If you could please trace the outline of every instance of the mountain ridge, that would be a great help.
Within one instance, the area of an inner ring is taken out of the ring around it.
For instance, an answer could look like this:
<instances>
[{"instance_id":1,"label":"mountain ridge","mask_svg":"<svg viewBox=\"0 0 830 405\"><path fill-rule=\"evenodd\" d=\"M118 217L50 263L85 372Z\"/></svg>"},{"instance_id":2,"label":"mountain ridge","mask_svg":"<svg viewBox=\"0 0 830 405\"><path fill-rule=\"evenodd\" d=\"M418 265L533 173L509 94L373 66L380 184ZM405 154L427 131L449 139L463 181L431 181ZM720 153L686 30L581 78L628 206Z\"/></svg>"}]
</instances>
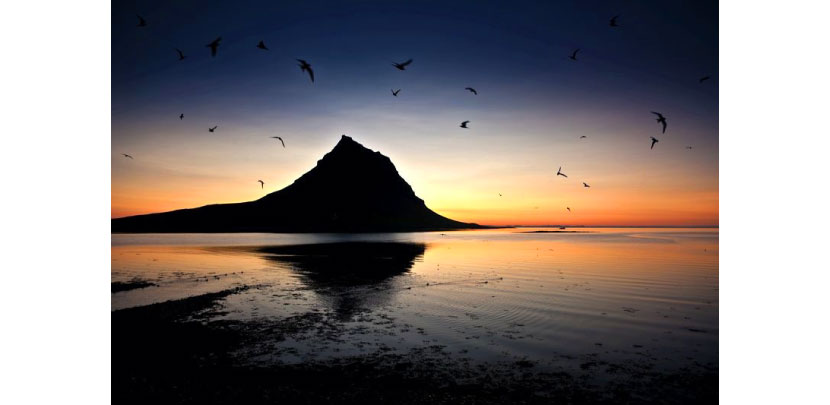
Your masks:
<instances>
[{"instance_id":1,"label":"mountain ridge","mask_svg":"<svg viewBox=\"0 0 830 405\"><path fill-rule=\"evenodd\" d=\"M111 219L111 231L115 233L234 232L371 232L424 231L484 228L478 224L455 221L440 215L429 209L397 171L391 159L377 151L372 151L344 134L335 147L318 160L316 166L284 188L249 202L207 205L200 207Z\"/></svg>"}]
</instances>

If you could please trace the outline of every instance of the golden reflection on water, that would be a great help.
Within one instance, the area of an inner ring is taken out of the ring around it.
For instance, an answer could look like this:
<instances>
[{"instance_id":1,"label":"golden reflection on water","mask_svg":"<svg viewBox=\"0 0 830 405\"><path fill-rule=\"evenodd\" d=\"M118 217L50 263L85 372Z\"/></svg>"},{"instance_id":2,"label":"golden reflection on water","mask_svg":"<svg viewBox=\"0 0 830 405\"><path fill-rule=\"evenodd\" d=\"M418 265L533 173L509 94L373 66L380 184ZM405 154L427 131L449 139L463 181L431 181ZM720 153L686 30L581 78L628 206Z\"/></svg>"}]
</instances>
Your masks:
<instances>
[{"instance_id":1,"label":"golden reflection on water","mask_svg":"<svg viewBox=\"0 0 830 405\"><path fill-rule=\"evenodd\" d=\"M596 281L663 284L691 283L698 286L717 287L718 250L717 229L589 229L584 233L525 233L527 229L507 229L442 233L396 234L367 234L365 239L425 243L426 251L411 270L412 275L423 277L436 277L440 280L467 279L471 275L545 281L558 279L560 270L573 277ZM228 283L248 281L255 276L271 280L296 278L290 266L267 260L254 243L244 246L230 246L212 245L229 241L223 238L212 240L211 235L186 235L175 244L169 244L169 239L160 241L163 245L131 244L112 244L112 281L125 281L136 278L153 280L164 287L171 283L182 282L210 275L209 285L219 274L224 283L212 283L217 290L226 287ZM308 242L289 234L288 244ZM177 289L169 298L180 298L187 290ZM112 235L122 243L133 235ZM262 245L280 245L272 240L261 240ZM151 294L156 300L163 298L163 294ZM113 307L122 307L113 296ZM210 289L198 288L193 293ZM258 240L246 239L250 243Z\"/></svg>"}]
</instances>

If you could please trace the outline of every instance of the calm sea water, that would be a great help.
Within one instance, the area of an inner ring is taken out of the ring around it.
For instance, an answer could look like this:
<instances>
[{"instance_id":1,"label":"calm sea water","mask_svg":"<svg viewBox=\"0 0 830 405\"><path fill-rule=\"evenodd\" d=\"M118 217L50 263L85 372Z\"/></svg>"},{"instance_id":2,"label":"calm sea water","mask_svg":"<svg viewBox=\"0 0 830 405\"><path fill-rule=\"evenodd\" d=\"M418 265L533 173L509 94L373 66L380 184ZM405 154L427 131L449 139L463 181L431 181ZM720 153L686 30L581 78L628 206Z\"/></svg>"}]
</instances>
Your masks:
<instances>
[{"instance_id":1,"label":"calm sea water","mask_svg":"<svg viewBox=\"0 0 830 405\"><path fill-rule=\"evenodd\" d=\"M580 233L530 233L558 229L522 228L455 232L359 234L112 234L112 282L138 278L151 281L159 286L111 294L113 310L203 294L242 285L255 287L223 299L223 309L211 319L270 323L314 313L324 317L328 333L315 329L288 337L265 348L253 348L245 358L252 363L291 362L384 352L405 351L424 346L438 346L457 356L475 360L527 359L550 365L571 362L584 369L591 358L613 363L638 362L651 369L671 371L699 367L718 370L718 229L568 228ZM349 261L325 260L326 250L306 246L357 241L394 242L406 247L395 260L381 261L384 273L367 279L339 278L338 267L371 266L352 256Z\"/></svg>"}]
</instances>

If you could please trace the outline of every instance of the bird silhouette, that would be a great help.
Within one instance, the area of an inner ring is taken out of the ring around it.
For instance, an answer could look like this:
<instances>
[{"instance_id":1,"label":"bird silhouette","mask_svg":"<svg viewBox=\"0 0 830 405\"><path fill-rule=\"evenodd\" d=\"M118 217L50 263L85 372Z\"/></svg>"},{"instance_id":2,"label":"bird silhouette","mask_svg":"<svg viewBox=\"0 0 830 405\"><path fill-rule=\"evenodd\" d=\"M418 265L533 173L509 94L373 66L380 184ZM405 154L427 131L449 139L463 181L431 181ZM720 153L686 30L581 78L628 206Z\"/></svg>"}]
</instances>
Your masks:
<instances>
[{"instance_id":1,"label":"bird silhouette","mask_svg":"<svg viewBox=\"0 0 830 405\"><path fill-rule=\"evenodd\" d=\"M213 126L215 127L209 128L209 132L213 133L218 126Z\"/></svg>"},{"instance_id":2,"label":"bird silhouette","mask_svg":"<svg viewBox=\"0 0 830 405\"><path fill-rule=\"evenodd\" d=\"M583 182L583 186L587 188L590 188L590 185L586 184L588 183Z\"/></svg>"},{"instance_id":3,"label":"bird silhouette","mask_svg":"<svg viewBox=\"0 0 830 405\"><path fill-rule=\"evenodd\" d=\"M617 23L617 18L619 18L619 15L612 17L609 21L609 26L613 27L617 27L619 26Z\"/></svg>"},{"instance_id":4,"label":"bird silhouette","mask_svg":"<svg viewBox=\"0 0 830 405\"><path fill-rule=\"evenodd\" d=\"M179 118L181 119L179 120L183 120L184 114L182 114L184 113L180 114Z\"/></svg>"},{"instance_id":5,"label":"bird silhouette","mask_svg":"<svg viewBox=\"0 0 830 405\"><path fill-rule=\"evenodd\" d=\"M467 125L470 121L468 120L464 121L463 121L460 126L462 128L468 128Z\"/></svg>"},{"instance_id":6,"label":"bird silhouette","mask_svg":"<svg viewBox=\"0 0 830 405\"><path fill-rule=\"evenodd\" d=\"M650 150L651 148L652 150L654 146L658 141L659 143L659 140L655 138L653 136L649 138L652 140L650 141L652 141Z\"/></svg>"},{"instance_id":7,"label":"bird silhouette","mask_svg":"<svg viewBox=\"0 0 830 405\"><path fill-rule=\"evenodd\" d=\"M137 25L139 27L146 27L147 25L147 24L144 18L139 15L137 15L139 21Z\"/></svg>"},{"instance_id":8,"label":"bird silhouette","mask_svg":"<svg viewBox=\"0 0 830 405\"><path fill-rule=\"evenodd\" d=\"M570 212L571 212L571 208L570 207L566 207L567 211Z\"/></svg>"},{"instance_id":9,"label":"bird silhouette","mask_svg":"<svg viewBox=\"0 0 830 405\"><path fill-rule=\"evenodd\" d=\"M133 157L131 155L122 153L123 156L127 158L133 159Z\"/></svg>"},{"instance_id":10,"label":"bird silhouette","mask_svg":"<svg viewBox=\"0 0 830 405\"><path fill-rule=\"evenodd\" d=\"M217 38L205 46L210 48L211 50L211 56L215 58L219 44L222 39L221 37L217 37Z\"/></svg>"},{"instance_id":11,"label":"bird silhouette","mask_svg":"<svg viewBox=\"0 0 830 405\"><path fill-rule=\"evenodd\" d=\"M686 149L690 150L694 148L691 146L686 146L685 149Z\"/></svg>"},{"instance_id":12,"label":"bird silhouette","mask_svg":"<svg viewBox=\"0 0 830 405\"><path fill-rule=\"evenodd\" d=\"M285 146L284 142L282 138L278 136L274 136L270 138L275 139L281 140L279 141L281 142L283 147L285 148Z\"/></svg>"},{"instance_id":13,"label":"bird silhouette","mask_svg":"<svg viewBox=\"0 0 830 405\"><path fill-rule=\"evenodd\" d=\"M177 48L174 48L177 53L178 53L180 61L185 59L185 56L181 50Z\"/></svg>"},{"instance_id":14,"label":"bird silhouette","mask_svg":"<svg viewBox=\"0 0 830 405\"><path fill-rule=\"evenodd\" d=\"M658 118L656 120L657 122L662 124L662 133L665 133L667 125L666 118L660 113L652 111L652 113L658 116Z\"/></svg>"},{"instance_id":15,"label":"bird silhouette","mask_svg":"<svg viewBox=\"0 0 830 405\"><path fill-rule=\"evenodd\" d=\"M304 60L300 59L295 59L301 64L297 65L301 68L301 71L306 72L308 72L309 76L310 76L311 82L314 82L314 74L310 64Z\"/></svg>"},{"instance_id":16,"label":"bird silhouette","mask_svg":"<svg viewBox=\"0 0 830 405\"><path fill-rule=\"evenodd\" d=\"M262 40L260 40L256 47L263 50L269 50Z\"/></svg>"},{"instance_id":17,"label":"bird silhouette","mask_svg":"<svg viewBox=\"0 0 830 405\"><path fill-rule=\"evenodd\" d=\"M575 61L577 60L576 55L580 50L579 48L574 51L573 52L569 57L570 59Z\"/></svg>"},{"instance_id":18,"label":"bird silhouette","mask_svg":"<svg viewBox=\"0 0 830 405\"><path fill-rule=\"evenodd\" d=\"M402 63L393 63L392 65L398 69L403 71L404 70L405 70L407 66L413 62L412 58Z\"/></svg>"},{"instance_id":19,"label":"bird silhouette","mask_svg":"<svg viewBox=\"0 0 830 405\"><path fill-rule=\"evenodd\" d=\"M499 196L502 197L502 195L503 194L499 193Z\"/></svg>"},{"instance_id":20,"label":"bird silhouette","mask_svg":"<svg viewBox=\"0 0 830 405\"><path fill-rule=\"evenodd\" d=\"M702 83L707 80L710 79L710 76L705 76L699 79L699 83Z\"/></svg>"},{"instance_id":21,"label":"bird silhouette","mask_svg":"<svg viewBox=\"0 0 830 405\"><path fill-rule=\"evenodd\" d=\"M583 135L578 139L584 139L588 137L584 135Z\"/></svg>"},{"instance_id":22,"label":"bird silhouette","mask_svg":"<svg viewBox=\"0 0 830 405\"><path fill-rule=\"evenodd\" d=\"M477 95L477 91L474 88L470 87L466 87L465 90L467 90L471 92L475 95Z\"/></svg>"},{"instance_id":23,"label":"bird silhouette","mask_svg":"<svg viewBox=\"0 0 830 405\"><path fill-rule=\"evenodd\" d=\"M557 172L557 176L561 176L567 178L568 176L561 172L561 166L560 166Z\"/></svg>"},{"instance_id":24,"label":"bird silhouette","mask_svg":"<svg viewBox=\"0 0 830 405\"><path fill-rule=\"evenodd\" d=\"M397 97L399 92L400 92L401 89L396 90L392 90L390 89L392 93L393 96Z\"/></svg>"},{"instance_id":25,"label":"bird silhouette","mask_svg":"<svg viewBox=\"0 0 830 405\"><path fill-rule=\"evenodd\" d=\"M257 180L260 184L261 182L261 188L264 189L264 182L261 180Z\"/></svg>"}]
</instances>

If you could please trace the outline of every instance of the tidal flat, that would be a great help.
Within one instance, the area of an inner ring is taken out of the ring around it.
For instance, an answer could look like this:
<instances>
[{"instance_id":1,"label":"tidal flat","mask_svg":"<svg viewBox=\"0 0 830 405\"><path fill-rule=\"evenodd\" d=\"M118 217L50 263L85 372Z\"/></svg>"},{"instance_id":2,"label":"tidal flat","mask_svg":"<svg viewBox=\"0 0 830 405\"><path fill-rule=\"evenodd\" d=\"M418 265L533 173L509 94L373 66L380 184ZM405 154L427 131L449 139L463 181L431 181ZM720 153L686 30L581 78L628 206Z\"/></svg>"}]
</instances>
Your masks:
<instances>
[{"instance_id":1,"label":"tidal flat","mask_svg":"<svg viewBox=\"0 0 830 405\"><path fill-rule=\"evenodd\" d=\"M154 286L112 292L112 377L114 402L212 403L263 402L532 403L706 403L718 400L718 229L619 229L599 228L580 233L527 233L528 228L432 233L356 234L218 234L112 235L112 283L143 282Z\"/></svg>"}]
</instances>

